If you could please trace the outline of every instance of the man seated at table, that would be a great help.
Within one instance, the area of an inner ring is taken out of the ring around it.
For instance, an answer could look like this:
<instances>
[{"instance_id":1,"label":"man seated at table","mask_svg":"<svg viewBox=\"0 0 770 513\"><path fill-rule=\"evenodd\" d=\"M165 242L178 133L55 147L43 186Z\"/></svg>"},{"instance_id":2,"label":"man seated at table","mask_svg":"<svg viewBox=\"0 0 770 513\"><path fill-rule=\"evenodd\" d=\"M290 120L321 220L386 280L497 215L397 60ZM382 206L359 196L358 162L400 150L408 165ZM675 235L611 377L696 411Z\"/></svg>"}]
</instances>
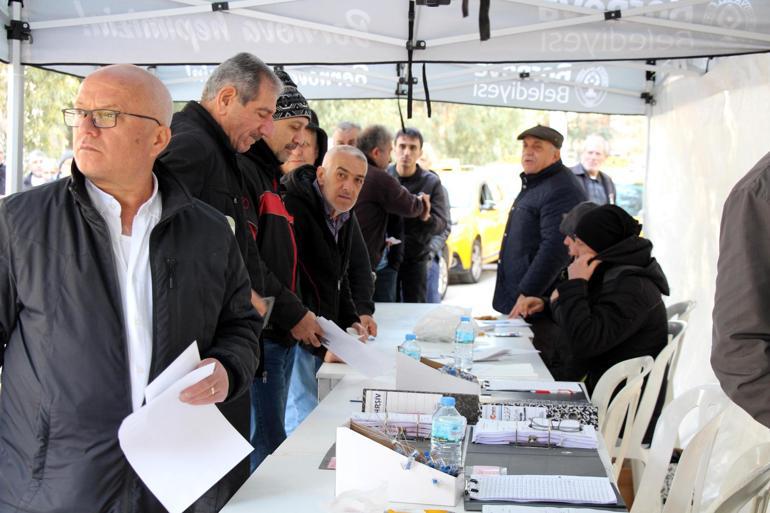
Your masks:
<instances>
[{"instance_id":1,"label":"man seated at table","mask_svg":"<svg viewBox=\"0 0 770 513\"><path fill-rule=\"evenodd\" d=\"M639 236L642 227L621 208L613 205L604 205L584 213L577 223L575 230L564 239L573 260L568 269L568 278L557 286L550 298L527 297L520 307L514 309L513 315L527 316L543 311L552 317L559 327L559 336L556 348L564 365L563 369L554 373L556 379L577 380L587 375L586 387L591 392L604 372L618 362L645 355L656 356L668 342L666 310L661 295L669 295L669 289L665 275L657 262L651 255L652 242Z\"/></svg>"},{"instance_id":2,"label":"man seated at table","mask_svg":"<svg viewBox=\"0 0 770 513\"><path fill-rule=\"evenodd\" d=\"M349 268L352 242L355 232L360 229L356 217L350 211L355 204L363 184L367 170L366 157L355 147L343 145L331 148L325 155L322 165L317 168L309 165L303 166L286 175L283 180L286 190L284 200L289 213L293 215L300 265L299 286L302 302L316 314L334 322L342 328L352 327L363 337L368 331L360 324L360 318L352 299L349 282ZM302 350L314 350L303 346Z\"/></svg>"}]
</instances>

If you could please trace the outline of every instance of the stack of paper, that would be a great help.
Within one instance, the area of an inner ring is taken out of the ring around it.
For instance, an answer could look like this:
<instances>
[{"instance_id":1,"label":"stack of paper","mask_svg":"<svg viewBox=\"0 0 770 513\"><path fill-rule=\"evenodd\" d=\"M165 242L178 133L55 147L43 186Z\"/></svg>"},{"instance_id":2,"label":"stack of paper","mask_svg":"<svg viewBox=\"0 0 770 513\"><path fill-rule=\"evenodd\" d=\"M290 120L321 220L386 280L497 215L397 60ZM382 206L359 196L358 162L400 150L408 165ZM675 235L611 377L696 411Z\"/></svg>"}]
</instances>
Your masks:
<instances>
[{"instance_id":1,"label":"stack of paper","mask_svg":"<svg viewBox=\"0 0 770 513\"><path fill-rule=\"evenodd\" d=\"M584 392L579 382L556 381L507 380L505 379L491 379L485 382L485 389L492 391L521 391L544 394L560 394L571 395Z\"/></svg>"},{"instance_id":2,"label":"stack of paper","mask_svg":"<svg viewBox=\"0 0 770 513\"><path fill-rule=\"evenodd\" d=\"M427 438L431 436L432 419L432 415L420 414L390 413L357 412L352 415L351 421L364 426L381 429L389 434L395 436L403 432L409 438Z\"/></svg>"},{"instance_id":3,"label":"stack of paper","mask_svg":"<svg viewBox=\"0 0 770 513\"><path fill-rule=\"evenodd\" d=\"M551 429L544 429L535 422L530 420L524 421L497 421L480 418L473 432L473 442L481 444L500 444L519 443L526 444L547 445L570 448L578 448L595 449L597 445L596 431L593 426L589 425L580 426L576 421L564 421L560 423L554 422ZM541 421L541 425L549 425L549 419L535 419Z\"/></svg>"},{"instance_id":4,"label":"stack of paper","mask_svg":"<svg viewBox=\"0 0 770 513\"><path fill-rule=\"evenodd\" d=\"M582 504L617 504L617 498L609 479L605 477L566 476L560 475L515 475L493 476L479 476L473 475L469 481L471 485L470 494L471 499L493 501L541 502L552 502Z\"/></svg>"}]
</instances>

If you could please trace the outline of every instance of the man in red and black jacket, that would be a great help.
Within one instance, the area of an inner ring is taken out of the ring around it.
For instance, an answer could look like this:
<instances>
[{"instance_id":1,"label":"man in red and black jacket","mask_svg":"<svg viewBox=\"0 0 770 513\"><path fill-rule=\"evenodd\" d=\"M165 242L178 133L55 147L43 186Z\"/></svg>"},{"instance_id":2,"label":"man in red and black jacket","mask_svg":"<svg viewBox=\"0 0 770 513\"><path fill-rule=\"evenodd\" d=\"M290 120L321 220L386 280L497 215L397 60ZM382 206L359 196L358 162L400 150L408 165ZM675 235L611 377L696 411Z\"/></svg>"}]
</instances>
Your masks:
<instances>
[{"instance_id":1,"label":"man in red and black jacket","mask_svg":"<svg viewBox=\"0 0 770 513\"><path fill-rule=\"evenodd\" d=\"M262 335L264 367L257 375L252 386L252 421L251 442L255 449L252 458L252 470L285 439L284 417L296 341L320 347L319 336L322 332L314 313L304 306L298 295L298 254L292 216L287 212L280 194L281 164L302 141L303 131L310 121L310 110L306 101L288 75L282 70L275 71L283 83L283 90L277 101L273 133L257 142L246 152L238 157L238 163L244 175L248 199L252 204L247 221L251 236L251 243L259 249L252 252L259 260L251 265L261 268L265 284L261 292L264 297L275 297L272 313Z\"/></svg>"}]
</instances>

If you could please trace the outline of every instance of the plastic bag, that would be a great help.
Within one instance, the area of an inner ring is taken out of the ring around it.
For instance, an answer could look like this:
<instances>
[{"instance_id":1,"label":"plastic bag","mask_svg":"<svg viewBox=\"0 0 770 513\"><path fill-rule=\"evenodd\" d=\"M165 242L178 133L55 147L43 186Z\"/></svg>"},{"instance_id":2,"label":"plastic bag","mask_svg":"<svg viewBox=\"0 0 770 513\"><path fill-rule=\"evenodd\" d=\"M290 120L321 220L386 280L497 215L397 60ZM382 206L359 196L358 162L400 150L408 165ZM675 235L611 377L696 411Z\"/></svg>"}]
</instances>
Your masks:
<instances>
[{"instance_id":1,"label":"plastic bag","mask_svg":"<svg viewBox=\"0 0 770 513\"><path fill-rule=\"evenodd\" d=\"M328 513L381 513L387 509L387 486L385 482L381 482L378 487L368 490L350 490L342 493L335 498L328 506Z\"/></svg>"},{"instance_id":2,"label":"plastic bag","mask_svg":"<svg viewBox=\"0 0 770 513\"><path fill-rule=\"evenodd\" d=\"M441 305L432 310L418 320L414 328L414 332L419 340L438 342L454 342L455 330L460 321L460 317L464 315L471 316L471 309L457 306L447 305ZM474 330L478 335L478 326L472 321L474 325Z\"/></svg>"}]
</instances>

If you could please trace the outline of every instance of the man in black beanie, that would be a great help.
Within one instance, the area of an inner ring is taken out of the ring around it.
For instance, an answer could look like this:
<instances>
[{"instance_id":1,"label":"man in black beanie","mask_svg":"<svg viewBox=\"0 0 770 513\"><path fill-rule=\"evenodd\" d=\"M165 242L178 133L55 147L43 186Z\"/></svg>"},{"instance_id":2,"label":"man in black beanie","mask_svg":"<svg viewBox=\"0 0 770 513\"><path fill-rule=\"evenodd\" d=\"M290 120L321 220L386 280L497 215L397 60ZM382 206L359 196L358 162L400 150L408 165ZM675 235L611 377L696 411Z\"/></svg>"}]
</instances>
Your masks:
<instances>
[{"instance_id":1,"label":"man in black beanie","mask_svg":"<svg viewBox=\"0 0 770 513\"><path fill-rule=\"evenodd\" d=\"M279 188L281 176L281 165L303 141L305 127L310 123L311 111L307 102L286 72L276 68L275 73L284 85L273 115L274 131L255 143L243 154L238 156L238 164L243 173L251 215L247 219L251 237L250 243L259 249L249 253L259 258L251 266L263 269L264 287L260 292L264 297L275 297L271 316L262 336L263 363L252 385L251 443L255 448L251 458L252 470L285 439L284 418L296 342L300 341L318 347L320 343L318 338L322 332L315 315L302 303L297 289L298 273L298 258L292 217L286 210Z\"/></svg>"},{"instance_id":2,"label":"man in black beanie","mask_svg":"<svg viewBox=\"0 0 770 513\"><path fill-rule=\"evenodd\" d=\"M574 259L568 268L568 279L557 286L550 298L526 297L526 316L546 310L561 329L557 349L564 364L563 369L553 369L554 378L562 380L578 380L585 376L587 389L591 392L604 372L618 362L644 355L656 356L668 342L666 310L661 295L669 295L667 280L657 261L651 256L652 242L639 236L642 227L621 208L613 205L604 205L584 213L575 227L575 233L566 235L571 241Z\"/></svg>"}]
</instances>

